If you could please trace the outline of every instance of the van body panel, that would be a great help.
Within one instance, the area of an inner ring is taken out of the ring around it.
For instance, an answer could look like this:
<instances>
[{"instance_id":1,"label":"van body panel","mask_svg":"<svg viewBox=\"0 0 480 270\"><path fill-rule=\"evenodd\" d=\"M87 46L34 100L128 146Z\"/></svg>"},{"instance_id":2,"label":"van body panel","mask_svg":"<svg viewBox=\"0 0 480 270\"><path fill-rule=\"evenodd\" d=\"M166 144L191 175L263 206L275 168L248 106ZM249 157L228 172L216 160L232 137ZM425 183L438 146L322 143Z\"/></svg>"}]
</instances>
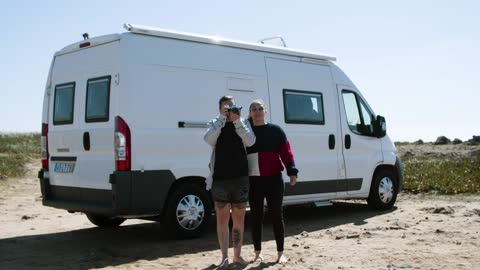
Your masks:
<instances>
[{"instance_id":1,"label":"van body panel","mask_svg":"<svg viewBox=\"0 0 480 270\"><path fill-rule=\"evenodd\" d=\"M43 103L42 108L42 123L48 124L49 108L50 101L50 97L52 94L52 72L54 64L55 58L53 56L50 66L47 78L46 86L45 86Z\"/></svg>"},{"instance_id":2,"label":"van body panel","mask_svg":"<svg viewBox=\"0 0 480 270\"><path fill-rule=\"evenodd\" d=\"M383 154L383 164L390 165L395 165L396 161L397 161L397 157L398 157L396 153L391 151L384 151Z\"/></svg>"},{"instance_id":3,"label":"van body panel","mask_svg":"<svg viewBox=\"0 0 480 270\"><path fill-rule=\"evenodd\" d=\"M112 42L117 41L121 38L119 34L111 34L109 35L105 35L92 38L90 38L87 40L83 40L72 44L65 47L59 51L55 53L55 56L58 56L76 51L83 50L87 50L93 47ZM81 48L80 45L87 43L90 45Z\"/></svg>"},{"instance_id":4,"label":"van body panel","mask_svg":"<svg viewBox=\"0 0 480 270\"><path fill-rule=\"evenodd\" d=\"M124 91L119 99L122 114L130 127L132 134L132 170L152 170L160 168L171 170L177 179L189 176L207 177L211 149L203 140L204 128L179 128L179 122L193 122L204 123L219 114L218 105L218 98L223 95L233 95L237 104L243 107L242 116L247 117L250 100L261 98L268 101L267 83L263 59L258 53L209 45L126 33L122 45L129 47L142 48L142 50L132 50L126 59L125 68L129 75L127 79L122 79L122 86L129 91Z\"/></svg>"},{"instance_id":5,"label":"van body panel","mask_svg":"<svg viewBox=\"0 0 480 270\"><path fill-rule=\"evenodd\" d=\"M333 80L334 80L337 85L341 85L348 88L352 88L356 89L355 85L353 83L347 75L336 65L332 62L330 62L330 67Z\"/></svg>"},{"instance_id":6,"label":"van body panel","mask_svg":"<svg viewBox=\"0 0 480 270\"><path fill-rule=\"evenodd\" d=\"M54 124L54 98L50 98L49 115L49 151L51 157L75 157L73 172L55 172L56 164L64 161L49 162L50 185L78 187L83 188L111 190L111 186L108 182L109 175L115 170L113 142L114 118L114 108L110 104L119 87L110 79L109 88L108 120L99 122L87 122L86 116L87 100L87 91L89 83L93 79L113 76L118 71L118 53L119 41L108 43L83 50L65 54L55 57L54 67L52 77L52 95L55 95L56 86L68 83L74 83L73 123L67 124ZM84 144L89 141L89 148Z\"/></svg>"},{"instance_id":7,"label":"van body panel","mask_svg":"<svg viewBox=\"0 0 480 270\"><path fill-rule=\"evenodd\" d=\"M382 147L382 152L384 156L384 162L385 164L394 165L397 159L398 155L398 153L396 147L389 137L388 135L381 139Z\"/></svg>"}]
</instances>

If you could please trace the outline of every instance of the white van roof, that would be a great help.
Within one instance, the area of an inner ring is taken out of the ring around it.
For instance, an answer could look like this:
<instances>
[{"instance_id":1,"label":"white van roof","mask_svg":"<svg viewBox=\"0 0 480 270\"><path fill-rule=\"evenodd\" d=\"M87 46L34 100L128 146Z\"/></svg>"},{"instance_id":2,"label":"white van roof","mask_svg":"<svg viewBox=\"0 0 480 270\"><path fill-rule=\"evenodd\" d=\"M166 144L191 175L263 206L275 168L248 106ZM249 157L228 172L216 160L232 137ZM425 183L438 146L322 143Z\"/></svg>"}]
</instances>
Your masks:
<instances>
[{"instance_id":1,"label":"white van roof","mask_svg":"<svg viewBox=\"0 0 480 270\"><path fill-rule=\"evenodd\" d=\"M325 60L336 61L335 57L325 55L317 53L281 47L272 46L258 43L253 43L228 39L220 37L202 35L176 31L163 29L152 27L126 23L123 28L132 33L182 40L190 41L229 47L239 48L258 51L275 53L285 55L300 57L315 60ZM121 34L111 34L80 41L67 46L54 54L56 56L82 49L82 44L89 43L86 48L115 41L121 39Z\"/></svg>"},{"instance_id":2,"label":"white van roof","mask_svg":"<svg viewBox=\"0 0 480 270\"><path fill-rule=\"evenodd\" d=\"M217 45L222 46L239 48L265 52L269 52L300 57L312 58L322 60L327 60L336 61L335 57L325 55L312 52L298 50L267 45L263 44L240 41L222 38L223 37L208 36L183 32L169 30L146 26L127 23L123 25L125 29L133 33L155 36L197 42Z\"/></svg>"},{"instance_id":3,"label":"white van roof","mask_svg":"<svg viewBox=\"0 0 480 270\"><path fill-rule=\"evenodd\" d=\"M83 45L83 44L88 45L84 47L87 48L119 40L121 39L121 35L119 34L111 34L109 35L105 35L92 38L91 38L74 43L63 48L59 51L55 53L55 56L57 56L75 51L82 49Z\"/></svg>"}]
</instances>

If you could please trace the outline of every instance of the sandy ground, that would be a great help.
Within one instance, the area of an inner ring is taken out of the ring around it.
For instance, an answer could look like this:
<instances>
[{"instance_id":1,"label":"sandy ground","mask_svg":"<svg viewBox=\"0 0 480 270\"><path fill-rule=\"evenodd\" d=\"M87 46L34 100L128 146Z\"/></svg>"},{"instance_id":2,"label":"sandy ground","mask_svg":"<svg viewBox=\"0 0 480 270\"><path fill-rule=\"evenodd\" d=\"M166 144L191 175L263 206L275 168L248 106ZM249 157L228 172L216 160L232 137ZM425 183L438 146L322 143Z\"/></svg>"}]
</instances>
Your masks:
<instances>
[{"instance_id":1,"label":"sandy ground","mask_svg":"<svg viewBox=\"0 0 480 270\"><path fill-rule=\"evenodd\" d=\"M364 201L337 201L333 206L317 208L298 206L285 208L286 230L285 252L289 259L288 265L273 264L276 254L271 225L268 221L264 229L264 243L265 263L251 263L243 269L480 269L480 196L448 196L400 194L395 207L389 211L382 212L370 210ZM220 254L216 240L215 223L211 222L207 234L199 239L177 241L165 234L158 223L138 220L129 220L117 229L100 229L91 224L82 213L70 214L65 211L42 206L38 182L36 175L39 164L35 163L26 178L2 180L0 184L0 269L215 269L213 264L218 263ZM242 255L247 259L253 259L253 246L248 228ZM242 269L232 264L231 269Z\"/></svg>"}]
</instances>

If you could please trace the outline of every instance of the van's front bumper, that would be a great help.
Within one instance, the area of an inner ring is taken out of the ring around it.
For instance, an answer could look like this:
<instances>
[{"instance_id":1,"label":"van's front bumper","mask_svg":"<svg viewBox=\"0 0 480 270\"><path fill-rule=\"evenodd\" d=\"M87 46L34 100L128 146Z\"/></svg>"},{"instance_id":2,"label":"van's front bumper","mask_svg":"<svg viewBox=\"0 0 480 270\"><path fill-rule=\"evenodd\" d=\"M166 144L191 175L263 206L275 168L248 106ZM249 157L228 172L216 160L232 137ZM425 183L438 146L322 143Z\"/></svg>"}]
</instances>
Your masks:
<instances>
[{"instance_id":1,"label":"van's front bumper","mask_svg":"<svg viewBox=\"0 0 480 270\"><path fill-rule=\"evenodd\" d=\"M128 172L116 171L111 174L109 181L112 186L111 190L76 187L52 185L51 186L48 171L41 169L38 174L42 195L42 201L43 205L75 212L81 212L112 216L143 215L157 215L161 214L169 189L176 179L170 171L148 171L143 172L135 171Z\"/></svg>"}]
</instances>

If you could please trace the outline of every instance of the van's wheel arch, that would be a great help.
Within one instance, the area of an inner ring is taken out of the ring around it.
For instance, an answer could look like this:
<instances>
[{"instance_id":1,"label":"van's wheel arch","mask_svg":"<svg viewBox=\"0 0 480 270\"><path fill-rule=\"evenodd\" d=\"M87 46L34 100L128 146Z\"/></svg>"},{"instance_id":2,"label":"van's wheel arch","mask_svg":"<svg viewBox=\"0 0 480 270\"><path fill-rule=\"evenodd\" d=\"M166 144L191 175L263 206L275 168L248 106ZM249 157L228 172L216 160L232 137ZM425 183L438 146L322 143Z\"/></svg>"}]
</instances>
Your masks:
<instances>
[{"instance_id":1,"label":"van's wheel arch","mask_svg":"<svg viewBox=\"0 0 480 270\"><path fill-rule=\"evenodd\" d=\"M381 210L386 210L392 208L396 200L399 188L398 179L394 171L386 168L381 168L376 171L373 177L369 194L367 201L370 207L374 209Z\"/></svg>"},{"instance_id":2,"label":"van's wheel arch","mask_svg":"<svg viewBox=\"0 0 480 270\"><path fill-rule=\"evenodd\" d=\"M109 216L94 214L90 213L86 213L86 215L90 222L99 227L106 228L112 228L117 227L125 221L127 219L117 217L113 217Z\"/></svg>"},{"instance_id":3,"label":"van's wheel arch","mask_svg":"<svg viewBox=\"0 0 480 270\"><path fill-rule=\"evenodd\" d=\"M167 200L162 218L162 223L169 233L178 238L191 238L200 236L207 229L212 212L212 204L208 193L205 188L198 184L190 182L185 182L173 188L172 192Z\"/></svg>"}]
</instances>

